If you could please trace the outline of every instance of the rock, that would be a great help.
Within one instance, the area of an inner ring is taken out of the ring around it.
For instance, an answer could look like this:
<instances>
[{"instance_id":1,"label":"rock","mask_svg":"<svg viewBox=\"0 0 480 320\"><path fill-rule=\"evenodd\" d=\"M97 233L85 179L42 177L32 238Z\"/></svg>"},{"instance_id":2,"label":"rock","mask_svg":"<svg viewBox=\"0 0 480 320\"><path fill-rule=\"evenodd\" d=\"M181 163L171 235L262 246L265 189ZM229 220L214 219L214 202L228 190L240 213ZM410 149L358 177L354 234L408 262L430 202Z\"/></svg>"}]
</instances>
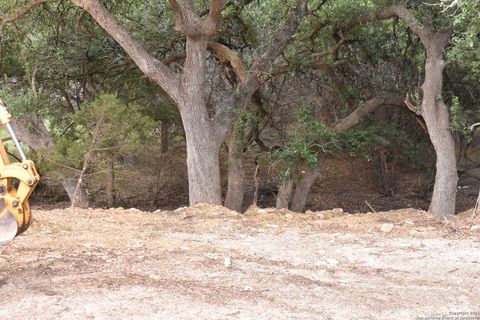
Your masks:
<instances>
[{"instance_id":1,"label":"rock","mask_svg":"<svg viewBox=\"0 0 480 320\"><path fill-rule=\"evenodd\" d=\"M293 214L289 213L285 214L285 217L288 219L292 219L293 218Z\"/></svg>"},{"instance_id":2,"label":"rock","mask_svg":"<svg viewBox=\"0 0 480 320\"><path fill-rule=\"evenodd\" d=\"M335 259L331 258L327 259L326 258L326 263L328 267L336 267L339 263L339 261Z\"/></svg>"},{"instance_id":3,"label":"rock","mask_svg":"<svg viewBox=\"0 0 480 320\"><path fill-rule=\"evenodd\" d=\"M380 228L381 231L385 233L388 233L392 231L394 227L394 225L390 223L387 223L383 224Z\"/></svg>"},{"instance_id":4,"label":"rock","mask_svg":"<svg viewBox=\"0 0 480 320\"><path fill-rule=\"evenodd\" d=\"M473 231L480 230L480 225L472 225L470 229L472 230L470 231Z\"/></svg>"},{"instance_id":5,"label":"rock","mask_svg":"<svg viewBox=\"0 0 480 320\"><path fill-rule=\"evenodd\" d=\"M231 263L231 259L230 257L226 257L224 260L224 266L228 268L229 267L231 266L232 262Z\"/></svg>"},{"instance_id":6,"label":"rock","mask_svg":"<svg viewBox=\"0 0 480 320\"><path fill-rule=\"evenodd\" d=\"M342 208L335 208L329 211L333 214L344 214L344 212Z\"/></svg>"},{"instance_id":7,"label":"rock","mask_svg":"<svg viewBox=\"0 0 480 320\"><path fill-rule=\"evenodd\" d=\"M278 225L274 224L267 224L266 226L270 228L278 228Z\"/></svg>"},{"instance_id":8,"label":"rock","mask_svg":"<svg viewBox=\"0 0 480 320\"><path fill-rule=\"evenodd\" d=\"M310 210L306 210L305 213L307 215L313 215L314 213L314 212Z\"/></svg>"},{"instance_id":9,"label":"rock","mask_svg":"<svg viewBox=\"0 0 480 320\"><path fill-rule=\"evenodd\" d=\"M410 219L407 219L403 222L407 225L414 226L414 222Z\"/></svg>"}]
</instances>

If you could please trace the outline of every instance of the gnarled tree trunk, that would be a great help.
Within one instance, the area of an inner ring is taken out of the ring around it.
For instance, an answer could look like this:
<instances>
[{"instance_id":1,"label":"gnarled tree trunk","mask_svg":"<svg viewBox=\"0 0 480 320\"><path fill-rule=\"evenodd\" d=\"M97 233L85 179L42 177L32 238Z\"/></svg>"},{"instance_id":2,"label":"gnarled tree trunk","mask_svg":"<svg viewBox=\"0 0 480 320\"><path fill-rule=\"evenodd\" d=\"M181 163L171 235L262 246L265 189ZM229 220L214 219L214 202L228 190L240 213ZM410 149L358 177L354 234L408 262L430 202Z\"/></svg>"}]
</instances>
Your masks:
<instances>
[{"instance_id":1,"label":"gnarled tree trunk","mask_svg":"<svg viewBox=\"0 0 480 320\"><path fill-rule=\"evenodd\" d=\"M286 177L285 177L281 184L280 184L276 200L276 208L279 209L284 208L288 209L292 193L293 185L293 181L290 176Z\"/></svg>"},{"instance_id":2,"label":"gnarled tree trunk","mask_svg":"<svg viewBox=\"0 0 480 320\"><path fill-rule=\"evenodd\" d=\"M208 37L200 37L199 39L187 38L186 47L186 59L177 101L185 131L187 147L187 163L189 186L189 197L190 205L203 202L222 205L220 177L219 148L224 138L216 132L214 120L210 119L206 105L204 88L205 82L206 57Z\"/></svg>"},{"instance_id":3,"label":"gnarled tree trunk","mask_svg":"<svg viewBox=\"0 0 480 320\"><path fill-rule=\"evenodd\" d=\"M189 201L191 205L203 202L222 205L220 182L219 150L220 144L216 136L211 135L202 118L197 121L192 121L187 125L184 126L185 130L187 147L187 165L189 185ZM194 113L189 113L190 116L195 117Z\"/></svg>"},{"instance_id":4,"label":"gnarled tree trunk","mask_svg":"<svg viewBox=\"0 0 480 320\"><path fill-rule=\"evenodd\" d=\"M425 80L422 86L423 94L423 99L421 107L421 112L427 126L428 132L437 157L436 162L436 173L433 193L429 211L440 217L452 216L455 212L456 196L458 179L457 170L457 164L455 150L455 143L452 135L449 130L449 114L448 109L443 101L442 96L443 72L445 65L443 58L443 50L447 44L450 33L436 33L428 37L428 42L424 44L426 48Z\"/></svg>"},{"instance_id":5,"label":"gnarled tree trunk","mask_svg":"<svg viewBox=\"0 0 480 320\"><path fill-rule=\"evenodd\" d=\"M296 182L296 186L295 190L290 209L296 212L303 212L306 202L309 193L311 188L321 173L320 166L319 165L307 168L300 179Z\"/></svg>"},{"instance_id":6,"label":"gnarled tree trunk","mask_svg":"<svg viewBox=\"0 0 480 320\"><path fill-rule=\"evenodd\" d=\"M354 25L374 21L399 17L419 38L426 52L425 71L425 78L422 86L423 96L420 109L407 100L405 101L411 110L424 118L428 133L436 154L436 173L433 193L429 211L441 218L453 215L455 211L455 207L458 177L457 172L457 163L455 153L455 142L449 130L449 116L448 109L442 98L443 72L445 65L443 58L443 51L448 43L451 31L435 31L430 23L421 23L406 7L399 5L392 5L378 12L361 17L352 21L347 25L347 29L351 29Z\"/></svg>"}]
</instances>

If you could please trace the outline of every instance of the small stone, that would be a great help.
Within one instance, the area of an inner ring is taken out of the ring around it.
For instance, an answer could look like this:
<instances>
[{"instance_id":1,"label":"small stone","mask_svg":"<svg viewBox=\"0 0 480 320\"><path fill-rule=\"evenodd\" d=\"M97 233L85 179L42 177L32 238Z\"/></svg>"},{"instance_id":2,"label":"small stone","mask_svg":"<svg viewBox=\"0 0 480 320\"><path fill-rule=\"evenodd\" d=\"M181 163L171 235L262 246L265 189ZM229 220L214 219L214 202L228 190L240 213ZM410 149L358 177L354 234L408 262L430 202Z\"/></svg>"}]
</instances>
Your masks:
<instances>
[{"instance_id":1,"label":"small stone","mask_svg":"<svg viewBox=\"0 0 480 320\"><path fill-rule=\"evenodd\" d=\"M480 225L472 225L470 229L472 230L470 231L473 231L480 230Z\"/></svg>"},{"instance_id":2,"label":"small stone","mask_svg":"<svg viewBox=\"0 0 480 320\"><path fill-rule=\"evenodd\" d=\"M293 214L289 213L285 214L285 217L288 219L292 219L293 218Z\"/></svg>"},{"instance_id":3,"label":"small stone","mask_svg":"<svg viewBox=\"0 0 480 320\"><path fill-rule=\"evenodd\" d=\"M403 222L406 224L412 226L414 226L414 222L410 219L407 219Z\"/></svg>"},{"instance_id":4,"label":"small stone","mask_svg":"<svg viewBox=\"0 0 480 320\"><path fill-rule=\"evenodd\" d=\"M331 258L330 259L326 259L327 266L332 267L334 267L338 265L339 263L339 261L335 259Z\"/></svg>"},{"instance_id":5,"label":"small stone","mask_svg":"<svg viewBox=\"0 0 480 320\"><path fill-rule=\"evenodd\" d=\"M388 233L392 231L394 227L394 225L390 223L387 223L383 224L380 228L381 231L385 233Z\"/></svg>"},{"instance_id":6,"label":"small stone","mask_svg":"<svg viewBox=\"0 0 480 320\"><path fill-rule=\"evenodd\" d=\"M228 268L229 267L231 266L232 262L231 263L231 259L230 257L226 257L224 260L224 266Z\"/></svg>"},{"instance_id":7,"label":"small stone","mask_svg":"<svg viewBox=\"0 0 480 320\"><path fill-rule=\"evenodd\" d=\"M243 288L243 291L253 291L253 288L251 286L247 285Z\"/></svg>"},{"instance_id":8,"label":"small stone","mask_svg":"<svg viewBox=\"0 0 480 320\"><path fill-rule=\"evenodd\" d=\"M324 214L322 213L317 213L316 216L318 219L325 219L326 218Z\"/></svg>"},{"instance_id":9,"label":"small stone","mask_svg":"<svg viewBox=\"0 0 480 320\"><path fill-rule=\"evenodd\" d=\"M314 212L310 210L306 210L305 213L307 215L313 215L314 213Z\"/></svg>"}]
</instances>

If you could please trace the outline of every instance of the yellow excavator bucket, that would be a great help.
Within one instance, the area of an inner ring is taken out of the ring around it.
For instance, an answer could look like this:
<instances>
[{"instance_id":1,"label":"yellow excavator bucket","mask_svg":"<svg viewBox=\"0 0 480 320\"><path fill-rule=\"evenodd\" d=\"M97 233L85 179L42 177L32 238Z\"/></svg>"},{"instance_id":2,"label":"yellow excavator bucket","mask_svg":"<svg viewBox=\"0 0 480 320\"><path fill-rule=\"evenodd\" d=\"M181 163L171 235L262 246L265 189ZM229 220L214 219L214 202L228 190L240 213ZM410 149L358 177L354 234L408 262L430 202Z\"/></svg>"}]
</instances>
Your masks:
<instances>
[{"instance_id":1,"label":"yellow excavator bucket","mask_svg":"<svg viewBox=\"0 0 480 320\"><path fill-rule=\"evenodd\" d=\"M20 155L22 162L9 163L9 159L2 140L0 140L0 245L10 242L13 238L27 229L32 219L28 199L38 183L40 178L36 170L33 162L27 159L17 138L10 124L11 116L7 110L5 105L0 99L0 122L4 125L15 145Z\"/></svg>"}]
</instances>

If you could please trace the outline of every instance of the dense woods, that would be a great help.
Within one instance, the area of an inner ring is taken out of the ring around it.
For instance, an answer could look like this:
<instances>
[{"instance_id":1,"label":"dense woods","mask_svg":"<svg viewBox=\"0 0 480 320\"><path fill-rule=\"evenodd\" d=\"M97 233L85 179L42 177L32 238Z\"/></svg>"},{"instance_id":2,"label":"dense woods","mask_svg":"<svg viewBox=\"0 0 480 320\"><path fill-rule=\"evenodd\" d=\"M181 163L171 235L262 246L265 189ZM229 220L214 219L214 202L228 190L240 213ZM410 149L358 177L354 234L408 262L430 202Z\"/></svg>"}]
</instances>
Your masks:
<instances>
[{"instance_id":1,"label":"dense woods","mask_svg":"<svg viewBox=\"0 0 480 320\"><path fill-rule=\"evenodd\" d=\"M116 206L163 207L208 202L241 211L251 204L276 206L299 212L315 206L311 200L323 196L321 192L310 194L320 178L328 173L334 180L344 161L353 164L352 175L362 171L374 180L379 194L387 199L402 197L413 189L413 196L427 199L427 209L439 217L447 217L456 213L457 194L465 185L458 184L459 178L469 178L470 197L462 198L463 205L474 207L480 178L479 136L475 134L479 125L480 73L480 3L476 0L397 1L379 0L165 0L159 1L71 0L2 0L0 4L0 97L7 102L16 120L14 126L45 179L38 193L66 195L73 206ZM414 189L415 179L421 179L421 188ZM262 200L268 185L270 198Z\"/></svg>"}]
</instances>

